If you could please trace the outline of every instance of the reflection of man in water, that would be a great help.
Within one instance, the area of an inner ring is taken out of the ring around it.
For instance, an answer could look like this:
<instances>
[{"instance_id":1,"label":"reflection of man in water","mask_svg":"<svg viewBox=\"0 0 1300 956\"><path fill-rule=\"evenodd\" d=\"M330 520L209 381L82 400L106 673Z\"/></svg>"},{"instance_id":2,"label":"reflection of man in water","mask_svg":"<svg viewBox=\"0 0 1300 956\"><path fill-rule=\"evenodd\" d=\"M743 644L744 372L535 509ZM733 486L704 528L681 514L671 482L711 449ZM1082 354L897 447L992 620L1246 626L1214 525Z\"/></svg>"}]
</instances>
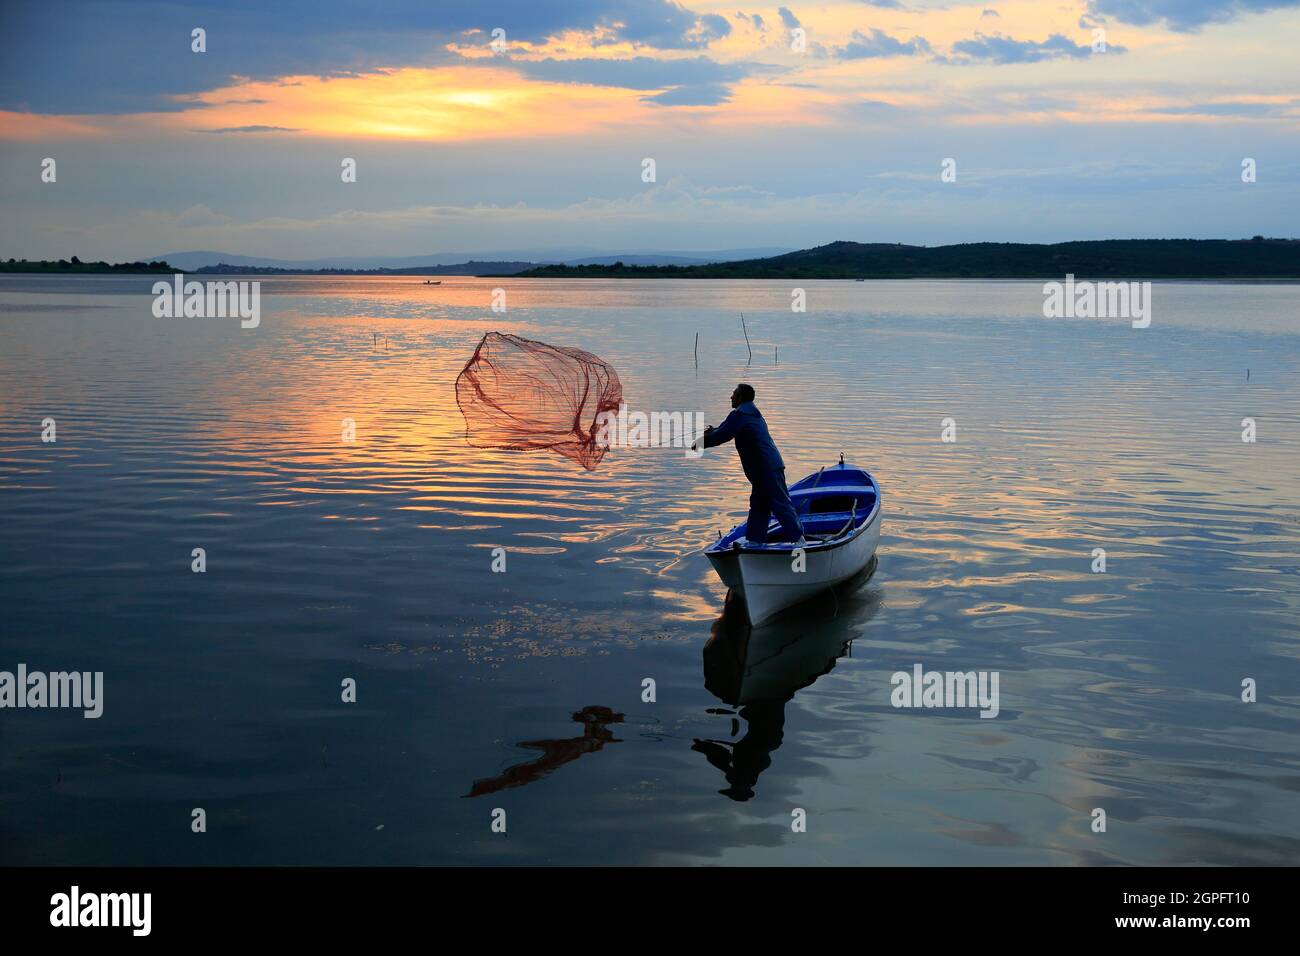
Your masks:
<instances>
[{"instance_id":1,"label":"reflection of man in water","mask_svg":"<svg viewBox=\"0 0 1300 956\"><path fill-rule=\"evenodd\" d=\"M589 706L572 715L572 719L583 724L583 736L572 738L520 742L520 747L542 751L542 756L533 761L512 766L497 777L474 781L468 798L520 786L538 780L564 764L574 761L583 755L601 750L605 744L619 742L607 725L624 721L624 715L602 706Z\"/></svg>"},{"instance_id":2,"label":"reflection of man in water","mask_svg":"<svg viewBox=\"0 0 1300 956\"><path fill-rule=\"evenodd\" d=\"M707 427L702 440L705 449L734 440L743 470L751 485L750 507L745 538L751 543L798 541L803 537L801 526L786 486L784 462L770 435L765 420L754 404L755 392L751 385L740 383L731 395L732 411L719 427ZM768 524L774 514L781 528L772 538L768 539Z\"/></svg>"},{"instance_id":3,"label":"reflection of man in water","mask_svg":"<svg viewBox=\"0 0 1300 956\"><path fill-rule=\"evenodd\" d=\"M691 750L704 754L710 763L721 771L730 786L718 792L742 803L754 797L754 786L762 772L770 766L772 753L782 745L786 701L767 701L746 705L740 709L739 716L746 722L748 729L744 737L735 742L695 739Z\"/></svg>"}]
</instances>

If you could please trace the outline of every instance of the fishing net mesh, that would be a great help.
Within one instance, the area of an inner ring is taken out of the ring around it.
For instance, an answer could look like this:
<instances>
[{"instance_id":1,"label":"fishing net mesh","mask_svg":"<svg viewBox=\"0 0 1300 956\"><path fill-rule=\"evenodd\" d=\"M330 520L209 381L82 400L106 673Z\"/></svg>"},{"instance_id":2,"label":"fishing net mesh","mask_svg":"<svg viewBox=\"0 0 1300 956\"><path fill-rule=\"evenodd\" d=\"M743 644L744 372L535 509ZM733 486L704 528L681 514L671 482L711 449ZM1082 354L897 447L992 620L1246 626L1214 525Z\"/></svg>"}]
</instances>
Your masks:
<instances>
[{"instance_id":1,"label":"fishing net mesh","mask_svg":"<svg viewBox=\"0 0 1300 956\"><path fill-rule=\"evenodd\" d=\"M597 417L605 412L617 413L622 399L622 385L614 369L598 357L580 349L551 345L509 334L490 332L485 335L456 381L457 401L466 423L466 440L474 447L519 450L551 449L592 471L608 450L596 442Z\"/></svg>"}]
</instances>

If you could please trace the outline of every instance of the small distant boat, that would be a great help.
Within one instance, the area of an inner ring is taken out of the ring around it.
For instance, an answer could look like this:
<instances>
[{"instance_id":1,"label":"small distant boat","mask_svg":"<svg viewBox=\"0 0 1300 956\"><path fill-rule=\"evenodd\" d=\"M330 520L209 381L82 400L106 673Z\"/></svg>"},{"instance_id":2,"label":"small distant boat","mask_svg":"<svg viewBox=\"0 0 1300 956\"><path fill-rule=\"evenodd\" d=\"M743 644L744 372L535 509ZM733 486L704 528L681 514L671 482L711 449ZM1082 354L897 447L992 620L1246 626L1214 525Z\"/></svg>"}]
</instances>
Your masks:
<instances>
[{"instance_id":1,"label":"small distant boat","mask_svg":"<svg viewBox=\"0 0 1300 956\"><path fill-rule=\"evenodd\" d=\"M857 574L872 560L879 542L881 519L880 491L874 478L862 468L845 464L842 455L839 464L816 471L788 488L804 530L803 569L798 571L792 542L755 545L745 540L746 523L739 524L704 551L722 582L743 597L751 626L758 626L781 611ZM774 519L769 528L778 529Z\"/></svg>"},{"instance_id":2,"label":"small distant boat","mask_svg":"<svg viewBox=\"0 0 1300 956\"><path fill-rule=\"evenodd\" d=\"M425 280L424 284L429 285L441 285L441 280L433 281L429 280Z\"/></svg>"}]
</instances>

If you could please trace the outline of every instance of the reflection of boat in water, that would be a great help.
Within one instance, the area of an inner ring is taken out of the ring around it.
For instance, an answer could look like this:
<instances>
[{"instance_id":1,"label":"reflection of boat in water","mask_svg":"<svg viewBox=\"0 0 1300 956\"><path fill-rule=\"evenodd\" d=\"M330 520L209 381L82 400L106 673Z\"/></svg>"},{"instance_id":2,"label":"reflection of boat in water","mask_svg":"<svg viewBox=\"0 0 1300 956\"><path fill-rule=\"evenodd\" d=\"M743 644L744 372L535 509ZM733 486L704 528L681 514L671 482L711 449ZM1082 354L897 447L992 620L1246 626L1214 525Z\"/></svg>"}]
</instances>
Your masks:
<instances>
[{"instance_id":1,"label":"reflection of boat in water","mask_svg":"<svg viewBox=\"0 0 1300 956\"><path fill-rule=\"evenodd\" d=\"M551 739L520 742L519 747L541 750L543 754L535 760L512 766L496 777L476 780L467 796L472 797L520 786L540 779L559 767L575 760L585 754L599 751L607 743L620 742L606 725L623 721L624 715L601 706L588 706L572 715L572 719L584 725L582 736L562 739Z\"/></svg>"},{"instance_id":2,"label":"reflection of boat in water","mask_svg":"<svg viewBox=\"0 0 1300 956\"><path fill-rule=\"evenodd\" d=\"M855 593L869 579L877 564L873 561L863 572L806 605L807 613L797 626L778 623L756 628L750 627L742 599L734 592L729 593L722 617L715 621L703 653L706 688L722 701L738 709L738 717L745 722L745 735L737 740L696 739L692 747L723 773L729 786L719 792L739 802L752 798L759 775L771 765L771 756L783 743L786 704L798 692L832 670L877 607L870 593ZM740 722L732 719L732 738L740 731Z\"/></svg>"}]
</instances>

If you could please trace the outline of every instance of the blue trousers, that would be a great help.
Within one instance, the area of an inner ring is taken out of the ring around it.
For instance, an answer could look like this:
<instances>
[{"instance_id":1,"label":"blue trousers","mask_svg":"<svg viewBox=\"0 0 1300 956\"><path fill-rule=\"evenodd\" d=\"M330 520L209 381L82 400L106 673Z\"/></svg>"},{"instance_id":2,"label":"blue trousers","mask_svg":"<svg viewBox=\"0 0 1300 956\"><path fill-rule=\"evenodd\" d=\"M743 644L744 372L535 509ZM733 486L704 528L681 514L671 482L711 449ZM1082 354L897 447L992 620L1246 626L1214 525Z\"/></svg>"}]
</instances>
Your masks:
<instances>
[{"instance_id":1,"label":"blue trousers","mask_svg":"<svg viewBox=\"0 0 1300 956\"><path fill-rule=\"evenodd\" d=\"M794 505L789 497L783 469L750 478L752 488L745 537L752 543L796 541L802 536L802 529ZM781 529L768 538L768 527L770 519L775 514Z\"/></svg>"}]
</instances>

